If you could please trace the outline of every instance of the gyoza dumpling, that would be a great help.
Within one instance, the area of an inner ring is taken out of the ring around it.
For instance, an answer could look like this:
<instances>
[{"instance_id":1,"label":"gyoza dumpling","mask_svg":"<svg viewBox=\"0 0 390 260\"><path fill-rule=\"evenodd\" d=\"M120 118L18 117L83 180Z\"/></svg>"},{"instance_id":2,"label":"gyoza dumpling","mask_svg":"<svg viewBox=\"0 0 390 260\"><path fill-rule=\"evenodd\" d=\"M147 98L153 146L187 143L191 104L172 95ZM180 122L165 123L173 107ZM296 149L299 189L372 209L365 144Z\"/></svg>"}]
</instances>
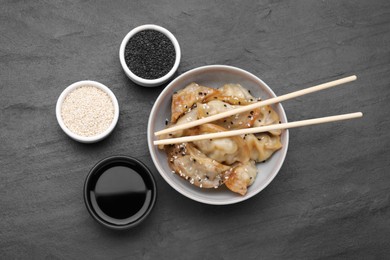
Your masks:
<instances>
[{"instance_id":1,"label":"gyoza dumpling","mask_svg":"<svg viewBox=\"0 0 390 260\"><path fill-rule=\"evenodd\" d=\"M280 123L280 119L279 116L271 106L267 105L267 106L260 107L260 112L254 123L253 127L265 126L267 125L278 124ZM281 130L268 131L273 135L279 135L281 134Z\"/></svg>"},{"instance_id":2,"label":"gyoza dumpling","mask_svg":"<svg viewBox=\"0 0 390 260\"><path fill-rule=\"evenodd\" d=\"M190 109L192 110L186 113L181 117L177 120L176 124L169 125L172 126L179 125L194 121L198 119L198 111L196 107L192 109ZM185 130L177 130L179 131L172 132L171 135L168 136L172 137L180 137L184 135L185 135ZM166 139L162 137L161 137L161 139Z\"/></svg>"},{"instance_id":3,"label":"gyoza dumpling","mask_svg":"<svg viewBox=\"0 0 390 260\"><path fill-rule=\"evenodd\" d=\"M230 167L222 164L210 158L209 158L196 148L190 143L186 144L183 144L167 147L167 151L169 160L170 167L180 176L184 178L196 186L203 188L216 188L224 183L225 177L230 169Z\"/></svg>"},{"instance_id":4,"label":"gyoza dumpling","mask_svg":"<svg viewBox=\"0 0 390 260\"><path fill-rule=\"evenodd\" d=\"M244 141L240 136L234 136L227 138L209 139L197 141L193 142L196 147L203 153L208 157L218 162L230 165L236 162L240 162L245 163L249 160L250 156L248 147ZM214 133L219 132L226 131L226 129L217 125L211 124L205 124L198 127L199 132L196 132L197 136L199 134Z\"/></svg>"},{"instance_id":5,"label":"gyoza dumpling","mask_svg":"<svg viewBox=\"0 0 390 260\"><path fill-rule=\"evenodd\" d=\"M210 97L218 94L219 92L217 89L201 86L195 83L191 83L191 84L184 88L185 89L180 90L172 96L171 117L171 123L175 123L177 119L191 108L195 103L200 102Z\"/></svg>"},{"instance_id":6,"label":"gyoza dumpling","mask_svg":"<svg viewBox=\"0 0 390 260\"><path fill-rule=\"evenodd\" d=\"M249 91L244 88L239 84L227 84L218 89L220 93L216 95L205 99L205 102L208 102L214 99L226 102L227 103L234 105L246 105L257 101L257 99L251 95Z\"/></svg>"},{"instance_id":7,"label":"gyoza dumpling","mask_svg":"<svg viewBox=\"0 0 390 260\"><path fill-rule=\"evenodd\" d=\"M193 121L197 120L197 116L198 112L197 113L197 108L193 108L193 109L185 114L177 120L176 124L169 125L171 126L178 125ZM160 136L159 137L160 140L164 139L175 138L183 136L186 134L186 130L179 130L168 134L164 134ZM159 149L164 149L164 145L158 145Z\"/></svg>"},{"instance_id":8,"label":"gyoza dumpling","mask_svg":"<svg viewBox=\"0 0 390 260\"><path fill-rule=\"evenodd\" d=\"M249 186L252 185L257 175L257 169L254 161L252 160L246 163L242 164L238 164L237 166L233 168L233 170L226 181L225 180L225 185L232 191L238 193L242 195L245 195Z\"/></svg>"},{"instance_id":9,"label":"gyoza dumpling","mask_svg":"<svg viewBox=\"0 0 390 260\"><path fill-rule=\"evenodd\" d=\"M256 161L257 162L261 162L267 160L275 151L279 150L282 146L281 142L280 141L280 136L276 135L272 135L267 133L260 133L258 134L251 134L245 135L244 140L248 147L251 159Z\"/></svg>"},{"instance_id":10,"label":"gyoza dumpling","mask_svg":"<svg viewBox=\"0 0 390 260\"><path fill-rule=\"evenodd\" d=\"M245 112L219 120L212 122L229 130L248 128L252 127L256 122L259 119L263 116L259 107L250 111ZM213 100L205 104L199 104L197 108L198 108L198 118L201 118L210 116L224 112L235 108L242 107L237 105L231 105L228 103L218 100Z\"/></svg>"}]
</instances>

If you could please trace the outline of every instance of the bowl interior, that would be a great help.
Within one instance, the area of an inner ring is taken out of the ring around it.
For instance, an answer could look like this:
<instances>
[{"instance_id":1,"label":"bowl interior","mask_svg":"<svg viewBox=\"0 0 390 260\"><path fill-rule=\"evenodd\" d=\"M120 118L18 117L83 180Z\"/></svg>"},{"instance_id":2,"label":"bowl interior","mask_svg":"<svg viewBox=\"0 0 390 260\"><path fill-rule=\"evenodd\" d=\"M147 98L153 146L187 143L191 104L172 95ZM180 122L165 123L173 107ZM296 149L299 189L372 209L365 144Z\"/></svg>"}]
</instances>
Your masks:
<instances>
[{"instance_id":1,"label":"bowl interior","mask_svg":"<svg viewBox=\"0 0 390 260\"><path fill-rule=\"evenodd\" d=\"M165 120L170 119L171 111L171 98L174 92L185 87L191 82L195 82L201 85L217 88L227 83L238 83L251 91L252 95L266 99L271 98L276 96L272 90L262 81L252 74L243 70L234 67L219 65L214 65L194 69L183 74L170 83L159 96L154 105L151 112L148 125L148 143L151 156L157 169L163 178L176 190L189 198L202 203L217 205L223 205L235 203L245 200L255 195L265 188L273 179L277 174L283 163L287 152L289 135L288 130L283 131L281 138L283 147L264 163L257 163L258 174L254 183L249 187L246 195L242 196L232 192L223 186L217 189L202 189L192 185L188 182L172 172L168 165L166 153L152 144L155 139L154 132L165 128ZM287 122L287 118L284 110L281 104L276 104L272 106L279 115L282 122Z\"/></svg>"}]
</instances>

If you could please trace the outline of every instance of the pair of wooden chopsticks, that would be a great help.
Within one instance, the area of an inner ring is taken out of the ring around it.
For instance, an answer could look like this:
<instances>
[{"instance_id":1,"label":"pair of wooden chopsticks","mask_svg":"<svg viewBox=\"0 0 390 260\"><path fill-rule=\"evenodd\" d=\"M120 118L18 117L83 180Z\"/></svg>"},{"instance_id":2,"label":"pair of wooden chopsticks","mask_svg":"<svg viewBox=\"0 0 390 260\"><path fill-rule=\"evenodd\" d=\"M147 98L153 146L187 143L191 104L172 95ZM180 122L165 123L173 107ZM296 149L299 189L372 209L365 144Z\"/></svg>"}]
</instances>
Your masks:
<instances>
[{"instance_id":1,"label":"pair of wooden chopsticks","mask_svg":"<svg viewBox=\"0 0 390 260\"><path fill-rule=\"evenodd\" d=\"M287 94L277 97L265 100L252 104L227 111L211 116L187 123L179 125L155 132L155 136L171 133L176 131L190 128L207 123L244 112L252 110L260 107L277 103L297 97L312 93L332 87L347 83L358 79L355 75L351 76L325 83ZM350 119L361 117L364 115L360 112L345 114L319 118L299 121L265 126L236 130L215 133L167 139L153 141L154 145L162 145L196 141L208 139L229 137L238 135L256 133L265 132L274 130L292 128L304 126L324 123Z\"/></svg>"}]
</instances>

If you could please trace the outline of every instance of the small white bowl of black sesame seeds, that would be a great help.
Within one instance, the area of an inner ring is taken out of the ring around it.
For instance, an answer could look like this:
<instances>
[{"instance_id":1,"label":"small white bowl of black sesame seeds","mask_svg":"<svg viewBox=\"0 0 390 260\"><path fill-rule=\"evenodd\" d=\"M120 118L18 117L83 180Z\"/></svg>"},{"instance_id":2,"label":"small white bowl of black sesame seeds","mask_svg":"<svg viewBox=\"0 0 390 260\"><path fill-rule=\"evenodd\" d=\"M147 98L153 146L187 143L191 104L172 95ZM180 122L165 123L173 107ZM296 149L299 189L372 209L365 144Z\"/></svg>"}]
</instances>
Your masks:
<instances>
[{"instance_id":1,"label":"small white bowl of black sesame seeds","mask_svg":"<svg viewBox=\"0 0 390 260\"><path fill-rule=\"evenodd\" d=\"M150 87L160 86L169 80L177 70L181 59L181 52L179 44L174 35L166 29L160 26L151 24L139 26L129 32L124 38L120 46L119 54L120 62L125 73L133 82L141 86Z\"/></svg>"}]
</instances>

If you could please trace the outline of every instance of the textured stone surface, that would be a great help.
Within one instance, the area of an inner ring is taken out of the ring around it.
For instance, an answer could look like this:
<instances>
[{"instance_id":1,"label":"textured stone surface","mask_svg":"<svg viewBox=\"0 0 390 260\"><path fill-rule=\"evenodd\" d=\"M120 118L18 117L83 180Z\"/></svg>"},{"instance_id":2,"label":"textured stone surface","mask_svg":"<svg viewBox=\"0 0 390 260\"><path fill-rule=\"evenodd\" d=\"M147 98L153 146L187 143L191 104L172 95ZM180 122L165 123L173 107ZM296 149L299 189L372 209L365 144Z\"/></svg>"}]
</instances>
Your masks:
<instances>
[{"instance_id":1,"label":"textured stone surface","mask_svg":"<svg viewBox=\"0 0 390 260\"><path fill-rule=\"evenodd\" d=\"M342 258L387 258L390 253L390 119L390 2L385 0L331 1L181 1L18 1L1 1L0 19L0 258L73 259L82 258L187 259L211 258L216 259L309 259L329 257ZM360 78L352 84L288 101L284 105L290 121L362 110L365 114L364 119L292 130L288 155L279 175L263 192L242 204L218 207L200 204L181 196L160 177L153 165L146 144L147 119L153 103L164 87L148 89L137 86L127 79L120 66L118 52L121 40L131 28L146 23L154 23L165 27L175 34L181 45L183 55L178 74L205 64L227 64L243 68L257 75L270 85L278 95L356 73ZM82 196L83 181L90 168L101 158L117 154L135 156L147 164L153 171L158 183L158 201L150 217L140 226L127 232L113 232L96 224L86 211ZM85 145L72 141L58 127L54 113L56 100L66 85L84 79L96 80L110 87L118 98L121 110L118 127L109 138L97 144Z\"/></svg>"}]
</instances>

